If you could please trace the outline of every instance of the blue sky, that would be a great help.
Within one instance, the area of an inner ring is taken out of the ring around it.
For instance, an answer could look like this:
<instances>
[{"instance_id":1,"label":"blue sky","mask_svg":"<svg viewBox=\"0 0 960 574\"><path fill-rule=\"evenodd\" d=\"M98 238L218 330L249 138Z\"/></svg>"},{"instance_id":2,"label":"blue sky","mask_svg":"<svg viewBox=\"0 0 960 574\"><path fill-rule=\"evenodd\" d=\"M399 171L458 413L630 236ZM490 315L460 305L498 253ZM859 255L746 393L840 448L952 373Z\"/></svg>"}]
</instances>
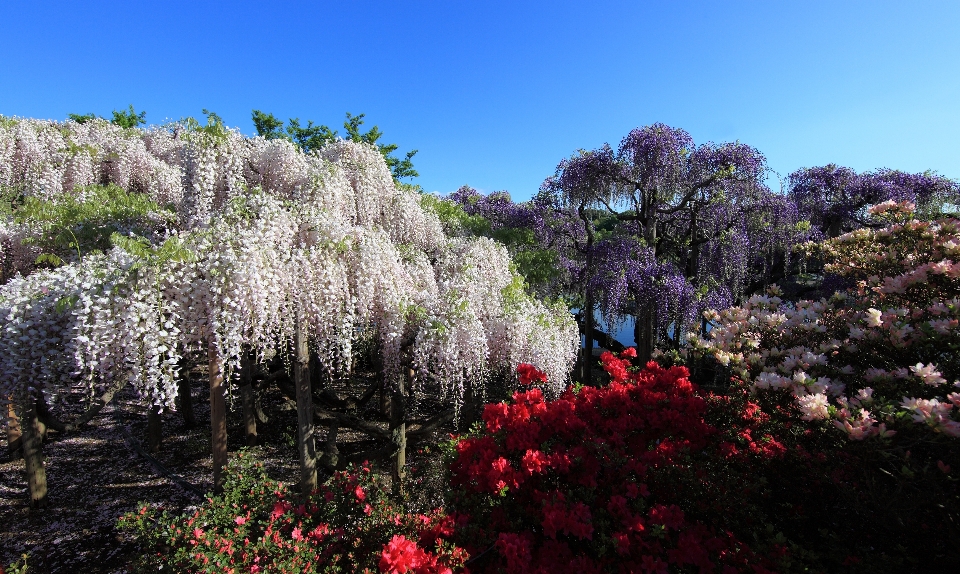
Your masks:
<instances>
[{"instance_id":1,"label":"blue sky","mask_svg":"<svg viewBox=\"0 0 960 574\"><path fill-rule=\"evenodd\" d=\"M132 103L153 124L214 109L230 125L252 135L250 113L253 108L340 128L345 112L366 114L402 152L416 147L417 182L428 191L449 192L466 183L484 191L507 190L518 200L530 197L561 160L579 149L617 143L633 128L659 122L687 130L697 143L739 140L758 148L783 177L797 168L835 163L863 171L883 167L915 172L932 169L950 178L960 178L960 2L806 1L569 2L359 1L319 2L27 2L6 0L0 4L0 115L62 119L70 112L108 114Z\"/></svg>"}]
</instances>

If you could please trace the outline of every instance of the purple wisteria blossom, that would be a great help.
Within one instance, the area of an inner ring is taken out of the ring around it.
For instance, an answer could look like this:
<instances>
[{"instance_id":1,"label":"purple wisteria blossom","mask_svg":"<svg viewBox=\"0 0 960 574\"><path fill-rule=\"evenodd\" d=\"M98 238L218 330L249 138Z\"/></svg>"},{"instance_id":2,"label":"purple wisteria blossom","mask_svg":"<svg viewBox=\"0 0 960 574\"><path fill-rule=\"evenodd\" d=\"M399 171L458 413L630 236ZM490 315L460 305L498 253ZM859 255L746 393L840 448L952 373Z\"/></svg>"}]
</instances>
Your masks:
<instances>
[{"instance_id":1,"label":"purple wisteria blossom","mask_svg":"<svg viewBox=\"0 0 960 574\"><path fill-rule=\"evenodd\" d=\"M951 180L931 172L911 174L895 170L884 169L858 174L850 168L830 164L822 167L804 168L789 175L789 194L798 207L802 216L807 219L822 236L833 237L860 227L874 225L867 216L866 208L887 200L915 202L919 214L933 216L946 204L960 205L960 183Z\"/></svg>"}]
</instances>

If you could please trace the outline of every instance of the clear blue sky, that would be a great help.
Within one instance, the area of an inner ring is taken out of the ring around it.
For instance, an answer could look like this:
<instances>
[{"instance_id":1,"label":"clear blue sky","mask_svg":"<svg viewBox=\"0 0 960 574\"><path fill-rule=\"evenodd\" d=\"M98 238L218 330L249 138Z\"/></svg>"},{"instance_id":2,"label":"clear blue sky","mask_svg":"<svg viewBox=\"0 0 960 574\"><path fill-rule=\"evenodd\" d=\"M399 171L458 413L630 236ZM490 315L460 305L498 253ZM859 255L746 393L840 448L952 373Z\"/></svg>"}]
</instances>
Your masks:
<instances>
[{"instance_id":1,"label":"clear blue sky","mask_svg":"<svg viewBox=\"0 0 960 574\"><path fill-rule=\"evenodd\" d=\"M449 192L466 183L484 191L509 190L516 199L528 199L562 159L578 149L617 143L632 128L660 122L687 130L696 142L741 140L763 151L771 167L785 176L795 169L835 162L861 171L884 167L914 172L932 169L950 178L960 178L960 2L807 1L568 2L420 1L271 2L267 1L62 2L5 0L0 5L0 115L60 119L70 112L107 115L132 103L153 124L214 109L230 125L252 135L251 109L258 108L284 118L297 117L339 128L345 112L366 114L402 152L416 147L417 182L428 191Z\"/></svg>"}]
</instances>

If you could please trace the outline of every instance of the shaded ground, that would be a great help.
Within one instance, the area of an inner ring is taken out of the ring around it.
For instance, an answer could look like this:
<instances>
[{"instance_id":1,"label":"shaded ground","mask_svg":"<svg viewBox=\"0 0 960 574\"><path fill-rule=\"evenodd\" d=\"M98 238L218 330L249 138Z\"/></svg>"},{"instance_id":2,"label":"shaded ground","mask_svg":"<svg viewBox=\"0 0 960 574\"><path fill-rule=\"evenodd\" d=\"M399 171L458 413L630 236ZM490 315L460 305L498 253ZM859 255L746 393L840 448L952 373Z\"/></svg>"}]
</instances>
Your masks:
<instances>
[{"instance_id":1,"label":"shaded ground","mask_svg":"<svg viewBox=\"0 0 960 574\"><path fill-rule=\"evenodd\" d=\"M116 529L117 518L146 502L180 513L202 503L202 497L164 476L131 445L146 445L146 413L125 390L81 431L65 435L50 431L43 447L49 491L48 507L42 510L29 510L23 460L10 461L5 442L0 450L0 566L6 566L27 552L30 573L127 573L140 550L134 537ZM163 414L163 441L159 452L154 455L164 467L204 493L212 489L212 463L210 455L208 385L202 369L190 374L197 426L189 429L178 412ZM261 404L270 421L257 427L261 445L252 449L272 479L290 483L299 481L299 463L296 450L296 413L292 401L275 385L261 395ZM410 501L413 507L433 507L442 499L441 464L437 449L410 442L407 457L410 484L417 498ZM342 456L376 447L379 443L360 433L341 428L337 442ZM231 453L245 446L238 395L233 409L227 410L228 444ZM376 396L358 415L367 420L386 420L379 413ZM445 407L438 401L424 401L417 411L425 417ZM347 392L346 383L328 388L342 397L359 394L358 389ZM453 428L449 424L428 436L426 443L433 443ZM360 390L374 381L372 373L356 375ZM374 464L373 469L384 478L389 475L386 463ZM326 428L319 428L318 455L326 436ZM75 414L58 406L58 415L64 420Z\"/></svg>"},{"instance_id":2,"label":"shaded ground","mask_svg":"<svg viewBox=\"0 0 960 574\"><path fill-rule=\"evenodd\" d=\"M7 565L25 553L30 554L30 572L65 572L103 573L126 572L128 564L138 552L136 541L115 529L118 517L136 508L139 501L162 505L171 510L183 510L202 501L196 494L161 476L147 460L136 453L124 436L145 444L146 417L142 409L131 402L132 396L120 396L81 431L67 435L50 432L43 448L49 489L48 508L38 511L29 510L23 461L10 461L6 448L0 449L0 565ZM163 416L163 443L156 458L166 467L206 493L211 487L212 470L209 449L209 408L203 380L193 380L194 402L198 424L194 430L186 428L179 413L168 413ZM297 461L292 436L284 437L283 414L295 421L295 413L280 412L278 395L264 405L278 419L262 429L270 434L268 445L256 448L272 478L288 481L297 475ZM239 412L228 412L228 420L231 452L240 447L238 436L242 437Z\"/></svg>"}]
</instances>

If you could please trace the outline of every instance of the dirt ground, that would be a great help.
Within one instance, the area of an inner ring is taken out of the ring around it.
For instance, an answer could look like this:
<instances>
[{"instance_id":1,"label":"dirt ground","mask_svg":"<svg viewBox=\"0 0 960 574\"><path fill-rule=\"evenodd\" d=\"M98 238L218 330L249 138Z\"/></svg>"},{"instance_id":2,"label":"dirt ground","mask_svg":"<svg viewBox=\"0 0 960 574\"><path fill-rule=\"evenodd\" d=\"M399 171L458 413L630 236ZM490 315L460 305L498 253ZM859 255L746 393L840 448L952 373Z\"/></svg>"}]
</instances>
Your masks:
<instances>
[{"instance_id":1,"label":"dirt ground","mask_svg":"<svg viewBox=\"0 0 960 574\"><path fill-rule=\"evenodd\" d=\"M30 510L23 460L10 461L4 433L0 450L0 566L7 566L27 553L30 574L53 573L101 574L130 572L131 564L141 551L135 538L116 529L117 519L143 502L181 513L203 503L202 495L212 489L212 463L210 454L209 393L205 374L201 368L190 373L196 427L188 428L179 412L162 414L163 440L159 451L153 455L162 467L194 488L189 488L166 476L141 453L146 444L147 418L131 391L123 391L93 420L76 433L49 432L43 446L48 487L48 504L44 510ZM261 393L261 405L269 421L258 425L259 445L252 450L272 479L294 485L299 479L299 463L296 447L297 416L294 403L275 385ZM409 501L412 508L432 508L442 502L442 466L436 449L424 448L454 429L449 423L425 437L423 442L408 443L407 460L410 484L417 496ZM228 403L228 449L232 453L244 447L244 433L238 392L231 409ZM342 455L369 450L378 443L360 433L341 428L337 442ZM356 396L376 379L374 373L359 373L352 380L326 386L340 397ZM425 401L417 411L426 417L448 407L437 401ZM379 420L378 402L375 397L359 415L366 420ZM389 461L371 461L375 472L388 483ZM83 410L77 400L74 414L69 407L57 407L57 415L64 421ZM321 442L328 431L320 428ZM320 481L329 475L322 470Z\"/></svg>"},{"instance_id":2,"label":"dirt ground","mask_svg":"<svg viewBox=\"0 0 960 574\"><path fill-rule=\"evenodd\" d=\"M10 461L5 442L0 450L0 565L6 566L26 553L31 573L127 573L129 564L139 552L136 540L116 529L117 519L143 501L181 512L202 502L201 496L165 477L132 447L132 442L146 444L146 413L132 401L133 396L120 395L83 429L66 435L50 431L43 447L49 491L47 509L30 511L22 460ZM166 468L203 492L208 492L213 484L209 442L209 405L202 377L192 382L197 427L187 429L179 413L163 414L163 442L155 458ZM294 439L296 413L282 411L283 401L276 392L264 399L264 408L274 420L260 428L264 446L255 447L258 456L263 460L271 478L290 482L299 474ZM238 404L227 414L230 452L242 447L243 434Z\"/></svg>"}]
</instances>

